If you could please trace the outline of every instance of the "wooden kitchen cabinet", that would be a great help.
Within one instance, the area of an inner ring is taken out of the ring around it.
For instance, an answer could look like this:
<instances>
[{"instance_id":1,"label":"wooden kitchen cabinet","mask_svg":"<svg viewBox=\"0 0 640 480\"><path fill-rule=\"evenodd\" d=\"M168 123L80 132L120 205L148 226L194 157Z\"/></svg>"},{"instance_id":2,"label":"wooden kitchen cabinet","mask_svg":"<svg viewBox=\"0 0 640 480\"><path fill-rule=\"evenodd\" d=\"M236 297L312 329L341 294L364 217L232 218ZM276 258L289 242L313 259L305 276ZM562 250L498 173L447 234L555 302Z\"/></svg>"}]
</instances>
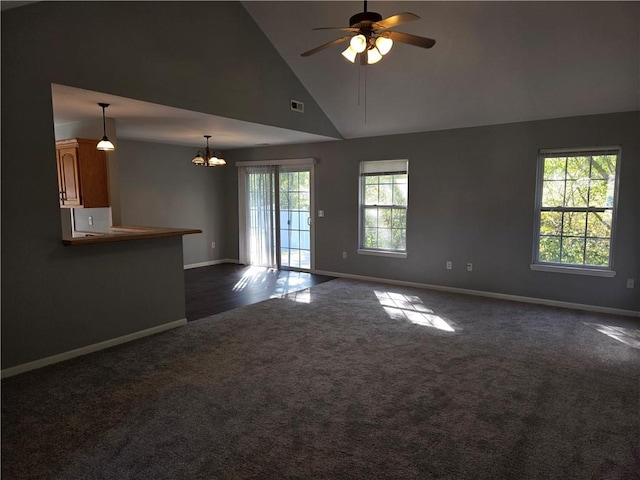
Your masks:
<instances>
[{"instance_id":1,"label":"wooden kitchen cabinet","mask_svg":"<svg viewBox=\"0 0 640 480\"><path fill-rule=\"evenodd\" d=\"M106 152L96 150L98 140L74 138L56 141L58 178L60 206L70 208L83 207L87 208L106 207L110 206L109 197L109 185Z\"/></svg>"}]
</instances>

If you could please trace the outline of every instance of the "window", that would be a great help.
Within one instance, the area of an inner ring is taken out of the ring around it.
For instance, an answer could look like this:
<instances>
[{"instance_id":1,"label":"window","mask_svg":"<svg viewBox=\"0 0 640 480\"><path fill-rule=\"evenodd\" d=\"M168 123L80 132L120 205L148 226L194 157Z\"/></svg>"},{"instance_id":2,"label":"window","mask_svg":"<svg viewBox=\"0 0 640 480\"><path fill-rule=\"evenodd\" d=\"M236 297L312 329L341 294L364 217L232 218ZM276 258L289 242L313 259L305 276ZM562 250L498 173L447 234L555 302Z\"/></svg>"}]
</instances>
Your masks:
<instances>
[{"instance_id":1,"label":"window","mask_svg":"<svg viewBox=\"0 0 640 480\"><path fill-rule=\"evenodd\" d=\"M406 219L408 199L408 160L386 160L384 161L366 161L360 163L360 228L359 253L368 253L397 256L406 256Z\"/></svg>"},{"instance_id":2,"label":"window","mask_svg":"<svg viewBox=\"0 0 640 480\"><path fill-rule=\"evenodd\" d=\"M554 266L580 268L582 273L598 274L597 271L612 270L612 250L617 188L617 171L620 161L620 149L616 147L578 150L544 150L540 152L537 197L537 227L535 255L533 269L537 266Z\"/></svg>"}]
</instances>

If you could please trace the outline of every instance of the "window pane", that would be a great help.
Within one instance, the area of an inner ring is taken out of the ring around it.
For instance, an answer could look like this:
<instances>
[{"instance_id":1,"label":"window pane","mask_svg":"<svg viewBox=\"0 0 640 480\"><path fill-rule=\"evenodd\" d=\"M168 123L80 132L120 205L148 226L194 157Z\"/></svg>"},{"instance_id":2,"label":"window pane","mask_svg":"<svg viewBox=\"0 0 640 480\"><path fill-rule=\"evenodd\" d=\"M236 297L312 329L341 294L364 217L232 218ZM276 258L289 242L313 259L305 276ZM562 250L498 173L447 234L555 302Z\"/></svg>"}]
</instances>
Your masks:
<instances>
[{"instance_id":1,"label":"window pane","mask_svg":"<svg viewBox=\"0 0 640 480\"><path fill-rule=\"evenodd\" d=\"M567 181L566 188L565 207L588 207L589 183L589 178L581 178L576 180Z\"/></svg>"},{"instance_id":2,"label":"window pane","mask_svg":"<svg viewBox=\"0 0 640 480\"><path fill-rule=\"evenodd\" d=\"M397 229L402 229L406 228L406 210L402 209L392 209L392 228Z\"/></svg>"},{"instance_id":3,"label":"window pane","mask_svg":"<svg viewBox=\"0 0 640 480\"><path fill-rule=\"evenodd\" d=\"M607 239L586 239L586 257L585 262L587 265L600 266L607 266L609 263L609 259L610 241Z\"/></svg>"},{"instance_id":4,"label":"window pane","mask_svg":"<svg viewBox=\"0 0 640 480\"><path fill-rule=\"evenodd\" d=\"M386 208L378 210L378 228L391 228L392 224L392 209Z\"/></svg>"},{"instance_id":5,"label":"window pane","mask_svg":"<svg viewBox=\"0 0 640 480\"><path fill-rule=\"evenodd\" d=\"M393 189L393 198L392 200L394 205L407 205L407 197L408 187L407 183L401 184L395 183Z\"/></svg>"},{"instance_id":6,"label":"window pane","mask_svg":"<svg viewBox=\"0 0 640 480\"><path fill-rule=\"evenodd\" d=\"M543 185L542 206L547 207L564 206L564 198L565 180L560 181L544 181Z\"/></svg>"},{"instance_id":7,"label":"window pane","mask_svg":"<svg viewBox=\"0 0 640 480\"><path fill-rule=\"evenodd\" d=\"M280 208L283 209L288 209L289 207L289 197L288 192L284 191L281 190L279 194L280 198Z\"/></svg>"},{"instance_id":8,"label":"window pane","mask_svg":"<svg viewBox=\"0 0 640 480\"><path fill-rule=\"evenodd\" d=\"M587 226L587 237L594 237L609 238L611 234L612 212L613 211L609 210L604 212L590 212L587 217L588 221Z\"/></svg>"},{"instance_id":9,"label":"window pane","mask_svg":"<svg viewBox=\"0 0 640 480\"><path fill-rule=\"evenodd\" d=\"M381 183L379 188L379 192L378 205L392 205L392 196L393 188L391 184L385 184Z\"/></svg>"},{"instance_id":10,"label":"window pane","mask_svg":"<svg viewBox=\"0 0 640 480\"><path fill-rule=\"evenodd\" d=\"M607 179L612 176L615 176L617 155L597 155L592 157L592 170L591 179Z\"/></svg>"},{"instance_id":11,"label":"window pane","mask_svg":"<svg viewBox=\"0 0 640 480\"><path fill-rule=\"evenodd\" d=\"M374 205L378 204L378 184L366 184L365 187L365 199L364 201L366 205Z\"/></svg>"},{"instance_id":12,"label":"window pane","mask_svg":"<svg viewBox=\"0 0 640 480\"><path fill-rule=\"evenodd\" d=\"M298 196L299 198L299 207L297 207L301 210L307 210L307 212L310 208L310 204L309 193L307 192L300 192Z\"/></svg>"},{"instance_id":13,"label":"window pane","mask_svg":"<svg viewBox=\"0 0 640 480\"><path fill-rule=\"evenodd\" d=\"M562 249L561 262L571 264L584 264L584 248L585 242L584 238L564 237L562 240Z\"/></svg>"},{"instance_id":14,"label":"window pane","mask_svg":"<svg viewBox=\"0 0 640 480\"><path fill-rule=\"evenodd\" d=\"M379 182L379 177L377 176L365 176L365 184L368 185L373 185L373 184L377 185Z\"/></svg>"},{"instance_id":15,"label":"window pane","mask_svg":"<svg viewBox=\"0 0 640 480\"><path fill-rule=\"evenodd\" d=\"M377 248L384 249L392 249L392 237L391 232L393 231L389 228L379 228L378 231L378 243Z\"/></svg>"},{"instance_id":16,"label":"window pane","mask_svg":"<svg viewBox=\"0 0 640 480\"><path fill-rule=\"evenodd\" d=\"M407 184L408 182L408 175L406 174L397 174L399 175L394 175L394 183L397 184Z\"/></svg>"},{"instance_id":17,"label":"window pane","mask_svg":"<svg viewBox=\"0 0 640 480\"><path fill-rule=\"evenodd\" d=\"M365 228L364 243L364 248L377 248L377 229L373 228Z\"/></svg>"},{"instance_id":18,"label":"window pane","mask_svg":"<svg viewBox=\"0 0 640 480\"><path fill-rule=\"evenodd\" d=\"M572 179L589 178L590 166L590 156L572 156L567 158L567 178Z\"/></svg>"},{"instance_id":19,"label":"window pane","mask_svg":"<svg viewBox=\"0 0 640 480\"><path fill-rule=\"evenodd\" d=\"M566 157L556 157L554 158L544 158L544 180L565 180L565 175Z\"/></svg>"},{"instance_id":20,"label":"window pane","mask_svg":"<svg viewBox=\"0 0 640 480\"><path fill-rule=\"evenodd\" d=\"M561 235L562 231L562 212L541 212L540 225L540 235Z\"/></svg>"},{"instance_id":21,"label":"window pane","mask_svg":"<svg viewBox=\"0 0 640 480\"><path fill-rule=\"evenodd\" d=\"M562 232L563 236L584 236L586 227L586 213L582 212L565 212L564 215L563 228Z\"/></svg>"},{"instance_id":22,"label":"window pane","mask_svg":"<svg viewBox=\"0 0 640 480\"><path fill-rule=\"evenodd\" d=\"M607 203L607 194L608 180L592 180L590 183L590 193L589 206L594 207L605 207Z\"/></svg>"},{"instance_id":23,"label":"window pane","mask_svg":"<svg viewBox=\"0 0 640 480\"><path fill-rule=\"evenodd\" d=\"M399 250L406 250L406 233L404 229L392 229L392 248Z\"/></svg>"},{"instance_id":24,"label":"window pane","mask_svg":"<svg viewBox=\"0 0 640 480\"><path fill-rule=\"evenodd\" d=\"M560 262L561 238L556 236L543 236L540 238L539 253L539 260L543 262L551 262L558 263Z\"/></svg>"},{"instance_id":25,"label":"window pane","mask_svg":"<svg viewBox=\"0 0 640 480\"><path fill-rule=\"evenodd\" d=\"M378 212L377 208L366 208L364 212L365 213L364 218L365 216L365 227L368 228L375 228L377 225Z\"/></svg>"}]
</instances>

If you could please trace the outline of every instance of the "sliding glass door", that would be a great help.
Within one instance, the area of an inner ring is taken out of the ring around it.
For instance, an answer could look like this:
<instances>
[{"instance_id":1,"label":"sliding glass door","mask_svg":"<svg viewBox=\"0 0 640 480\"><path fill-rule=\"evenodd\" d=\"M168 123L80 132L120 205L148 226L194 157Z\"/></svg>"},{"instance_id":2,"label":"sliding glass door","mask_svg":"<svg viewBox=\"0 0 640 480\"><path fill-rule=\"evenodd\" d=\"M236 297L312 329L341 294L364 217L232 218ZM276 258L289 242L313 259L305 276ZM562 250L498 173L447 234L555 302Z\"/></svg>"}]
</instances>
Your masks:
<instances>
[{"instance_id":1,"label":"sliding glass door","mask_svg":"<svg viewBox=\"0 0 640 480\"><path fill-rule=\"evenodd\" d=\"M279 175L279 195L280 203L279 208L280 226L279 230L280 250L280 266L285 269L305 270L309 271L311 267L311 229L310 182L311 172L309 167L281 167Z\"/></svg>"},{"instance_id":2,"label":"sliding glass door","mask_svg":"<svg viewBox=\"0 0 640 480\"><path fill-rule=\"evenodd\" d=\"M240 261L245 264L310 272L313 268L313 257L312 208L313 164L309 162L298 164L291 161L283 161L279 163L260 165L250 162L239 163L240 251Z\"/></svg>"}]
</instances>

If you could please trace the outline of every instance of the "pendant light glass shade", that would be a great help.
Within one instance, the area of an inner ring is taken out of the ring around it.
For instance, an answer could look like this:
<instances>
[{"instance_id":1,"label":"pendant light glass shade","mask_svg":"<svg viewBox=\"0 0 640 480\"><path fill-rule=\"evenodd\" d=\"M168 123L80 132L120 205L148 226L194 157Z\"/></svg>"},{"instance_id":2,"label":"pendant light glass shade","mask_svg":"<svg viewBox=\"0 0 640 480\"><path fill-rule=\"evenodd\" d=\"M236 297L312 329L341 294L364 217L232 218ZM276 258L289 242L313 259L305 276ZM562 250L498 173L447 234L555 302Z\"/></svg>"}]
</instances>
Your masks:
<instances>
[{"instance_id":1,"label":"pendant light glass shade","mask_svg":"<svg viewBox=\"0 0 640 480\"><path fill-rule=\"evenodd\" d=\"M192 163L195 165L204 165L205 161L204 159L201 151L198 151L195 157L193 158Z\"/></svg>"},{"instance_id":2,"label":"pendant light glass shade","mask_svg":"<svg viewBox=\"0 0 640 480\"><path fill-rule=\"evenodd\" d=\"M203 155L202 151L198 151L196 155L192 160L192 164L200 166L212 167L226 165L226 161L223 159L217 156L210 150L209 143L209 138L211 138L211 135L204 135L207 142L205 150L204 155Z\"/></svg>"},{"instance_id":3,"label":"pendant light glass shade","mask_svg":"<svg viewBox=\"0 0 640 480\"><path fill-rule=\"evenodd\" d=\"M378 50L376 47L369 49L367 52L367 63L370 64L374 64L381 60L382 56Z\"/></svg>"},{"instance_id":4,"label":"pendant light glass shade","mask_svg":"<svg viewBox=\"0 0 640 480\"><path fill-rule=\"evenodd\" d=\"M113 143L109 140L106 134L106 124L105 109L110 105L106 103L98 103L99 106L102 107L103 121L103 137L101 141L96 146L97 150L104 151L114 151L115 147Z\"/></svg>"},{"instance_id":5,"label":"pendant light glass shade","mask_svg":"<svg viewBox=\"0 0 640 480\"><path fill-rule=\"evenodd\" d=\"M106 151L114 151L115 147L111 141L105 136L97 145L97 150Z\"/></svg>"},{"instance_id":6,"label":"pendant light glass shade","mask_svg":"<svg viewBox=\"0 0 640 480\"><path fill-rule=\"evenodd\" d=\"M393 45L393 40L390 38L382 36L381 36L376 39L376 40L375 44L381 55L386 55L391 49Z\"/></svg>"},{"instance_id":7,"label":"pendant light glass shade","mask_svg":"<svg viewBox=\"0 0 640 480\"><path fill-rule=\"evenodd\" d=\"M342 52L343 57L347 59L349 62L354 63L357 55L357 52L350 46Z\"/></svg>"}]
</instances>

